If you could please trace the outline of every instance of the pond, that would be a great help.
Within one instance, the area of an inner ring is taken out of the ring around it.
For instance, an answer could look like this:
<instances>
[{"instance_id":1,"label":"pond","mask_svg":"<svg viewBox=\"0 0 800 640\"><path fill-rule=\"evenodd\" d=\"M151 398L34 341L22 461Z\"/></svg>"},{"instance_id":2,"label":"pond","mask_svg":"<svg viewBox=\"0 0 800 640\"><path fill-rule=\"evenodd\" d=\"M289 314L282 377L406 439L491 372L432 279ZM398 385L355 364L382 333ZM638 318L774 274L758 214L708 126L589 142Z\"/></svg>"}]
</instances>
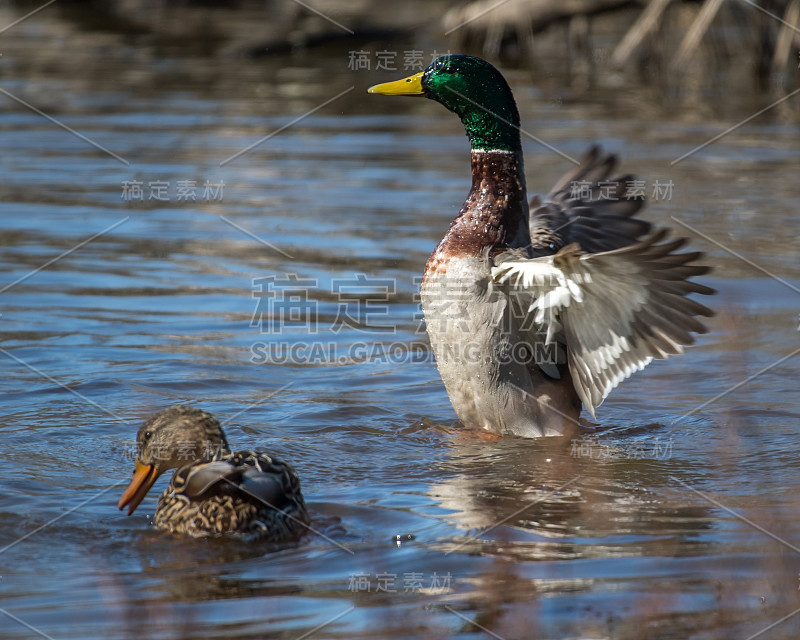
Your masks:
<instances>
[{"instance_id":1,"label":"pond","mask_svg":"<svg viewBox=\"0 0 800 640\"><path fill-rule=\"evenodd\" d=\"M318 51L251 59L160 49L146 40L67 24L44 12L4 34L1 89L0 326L2 466L0 470L0 627L4 638L669 638L796 638L800 629L800 508L798 370L800 134L791 110L772 109L681 160L683 156L778 99L767 95L711 96L701 110L690 100L665 103L632 83L614 96L591 90L580 100L536 84L525 71L505 71L519 103L523 129L574 158L596 141L646 181L646 218L692 240L715 270L701 281L717 289L708 332L683 356L657 362L622 384L598 410L599 428L576 441L485 438L459 428L430 352L419 312L418 285L425 260L459 208L469 186L467 143L457 119L433 102L366 95L368 85L405 76L400 64L395 71L350 69L347 43ZM300 476L315 530L296 543L276 546L172 538L151 528L151 518L163 478L131 518L115 507L130 476L135 432L146 415L185 402L219 416L234 448L257 448L293 462ZM529 190L544 193L571 165L527 134L523 139Z\"/></svg>"}]
</instances>

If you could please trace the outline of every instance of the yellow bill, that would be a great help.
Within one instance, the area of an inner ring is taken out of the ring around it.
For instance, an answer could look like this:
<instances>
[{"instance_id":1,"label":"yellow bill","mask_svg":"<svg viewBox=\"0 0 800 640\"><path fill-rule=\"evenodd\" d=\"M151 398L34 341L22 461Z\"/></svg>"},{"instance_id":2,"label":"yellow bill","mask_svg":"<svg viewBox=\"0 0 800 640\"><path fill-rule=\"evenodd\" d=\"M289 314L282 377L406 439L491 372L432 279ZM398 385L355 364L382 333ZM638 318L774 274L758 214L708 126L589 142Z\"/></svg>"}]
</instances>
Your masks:
<instances>
[{"instance_id":1,"label":"yellow bill","mask_svg":"<svg viewBox=\"0 0 800 640\"><path fill-rule=\"evenodd\" d=\"M368 93L387 95L416 96L424 96L424 92L422 86L421 81L423 74L422 72L403 79L391 82L384 83L373 86L368 89Z\"/></svg>"}]
</instances>

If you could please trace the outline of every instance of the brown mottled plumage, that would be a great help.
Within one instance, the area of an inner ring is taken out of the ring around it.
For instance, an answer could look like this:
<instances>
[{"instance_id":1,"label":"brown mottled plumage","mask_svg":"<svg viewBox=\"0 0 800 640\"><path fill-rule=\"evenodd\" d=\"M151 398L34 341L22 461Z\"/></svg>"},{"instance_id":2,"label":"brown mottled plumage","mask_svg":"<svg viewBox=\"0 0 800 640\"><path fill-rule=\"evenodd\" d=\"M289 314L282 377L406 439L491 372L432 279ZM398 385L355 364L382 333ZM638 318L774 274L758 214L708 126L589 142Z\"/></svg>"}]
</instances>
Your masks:
<instances>
[{"instance_id":1,"label":"brown mottled plumage","mask_svg":"<svg viewBox=\"0 0 800 640\"><path fill-rule=\"evenodd\" d=\"M207 412L187 406L177 406L165 410L149 418L137 432L137 454L132 481L119 500L119 509L129 506L128 515L132 514L162 472L173 468L177 470L158 502L154 518L155 528L194 537L227 536L243 539L278 542L296 539L307 530L309 522L297 474L291 466L266 454L248 450L231 452L219 422Z\"/></svg>"}]
</instances>

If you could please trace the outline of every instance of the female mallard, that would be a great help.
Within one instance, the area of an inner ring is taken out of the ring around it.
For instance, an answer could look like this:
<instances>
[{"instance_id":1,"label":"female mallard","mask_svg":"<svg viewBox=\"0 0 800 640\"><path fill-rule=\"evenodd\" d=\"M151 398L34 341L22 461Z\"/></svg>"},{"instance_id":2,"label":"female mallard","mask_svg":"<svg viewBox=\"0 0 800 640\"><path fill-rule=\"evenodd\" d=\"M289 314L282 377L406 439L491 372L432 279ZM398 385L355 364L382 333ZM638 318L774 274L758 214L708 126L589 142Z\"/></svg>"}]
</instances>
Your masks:
<instances>
[{"instance_id":1,"label":"female mallard","mask_svg":"<svg viewBox=\"0 0 800 640\"><path fill-rule=\"evenodd\" d=\"M155 528L196 537L225 535L244 539L277 542L296 539L306 531L309 521L297 474L291 466L266 454L247 450L231 452L219 422L207 412L187 406L177 406L163 411L149 418L137 432L137 455L132 481L119 500L119 509L128 506L128 515L132 514L160 475L168 469L178 468L158 502L154 518Z\"/></svg>"},{"instance_id":2,"label":"female mallard","mask_svg":"<svg viewBox=\"0 0 800 640\"><path fill-rule=\"evenodd\" d=\"M701 253L676 253L686 239L664 242L666 229L647 236L652 226L633 217L643 204L640 198L625 198L631 175L609 180L617 159L603 156L594 147L574 170L559 181L541 206L537 199L531 216L527 203L517 107L506 81L494 67L479 58L463 55L441 56L419 74L369 88L370 93L429 97L459 115L471 144L472 186L463 207L427 262L421 288L422 307L437 365L457 415L464 425L501 433L533 437L564 434L577 424L582 402L592 414L613 387L652 360L679 353L707 328L694 316L712 316L710 309L686 297L690 293L710 294L714 291L687 279L710 271L693 263Z\"/></svg>"}]
</instances>

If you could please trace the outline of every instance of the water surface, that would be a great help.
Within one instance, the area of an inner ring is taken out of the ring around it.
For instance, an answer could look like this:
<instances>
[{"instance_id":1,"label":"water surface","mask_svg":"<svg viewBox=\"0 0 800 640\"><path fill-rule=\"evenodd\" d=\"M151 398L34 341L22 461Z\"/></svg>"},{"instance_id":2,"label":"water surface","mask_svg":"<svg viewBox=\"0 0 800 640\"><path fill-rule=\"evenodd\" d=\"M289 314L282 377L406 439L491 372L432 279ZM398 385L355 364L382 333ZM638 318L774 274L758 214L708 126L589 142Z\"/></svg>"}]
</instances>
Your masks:
<instances>
[{"instance_id":1,"label":"water surface","mask_svg":"<svg viewBox=\"0 0 800 640\"><path fill-rule=\"evenodd\" d=\"M459 207L469 184L467 145L458 121L434 103L366 96L366 86L401 74L348 70L347 48L257 60L157 52L141 41L103 32L81 32L44 14L4 34L2 87L93 141L94 145L1 95L0 316L2 374L2 491L0 495L0 627L4 638L441 638L749 638L797 611L800 540L797 499L799 242L797 215L800 130L785 114L769 112L677 164L671 162L771 102L770 96L719 97L726 119L692 113L691 103L668 109L633 85L616 100L600 90L578 102L534 86L526 73L509 71L527 130L574 158L599 141L645 180L650 197L657 181L672 186L648 205L647 219L672 226L706 252L715 274L702 280L718 289L709 333L682 357L654 364L619 387L599 410L597 433L577 442L482 438L459 429L421 329L416 290L426 258ZM130 447L142 418L175 403L192 403L219 416L234 446L260 448L295 463L318 533L281 547L177 540L151 529L156 490L131 518L115 509L131 470ZM530 190L543 192L571 165L527 136L523 139ZM758 638L797 638L800 614L773 626ZM59 35L66 46L33 55L40 32ZM339 94L333 102L290 126L286 125Z\"/></svg>"}]
</instances>

